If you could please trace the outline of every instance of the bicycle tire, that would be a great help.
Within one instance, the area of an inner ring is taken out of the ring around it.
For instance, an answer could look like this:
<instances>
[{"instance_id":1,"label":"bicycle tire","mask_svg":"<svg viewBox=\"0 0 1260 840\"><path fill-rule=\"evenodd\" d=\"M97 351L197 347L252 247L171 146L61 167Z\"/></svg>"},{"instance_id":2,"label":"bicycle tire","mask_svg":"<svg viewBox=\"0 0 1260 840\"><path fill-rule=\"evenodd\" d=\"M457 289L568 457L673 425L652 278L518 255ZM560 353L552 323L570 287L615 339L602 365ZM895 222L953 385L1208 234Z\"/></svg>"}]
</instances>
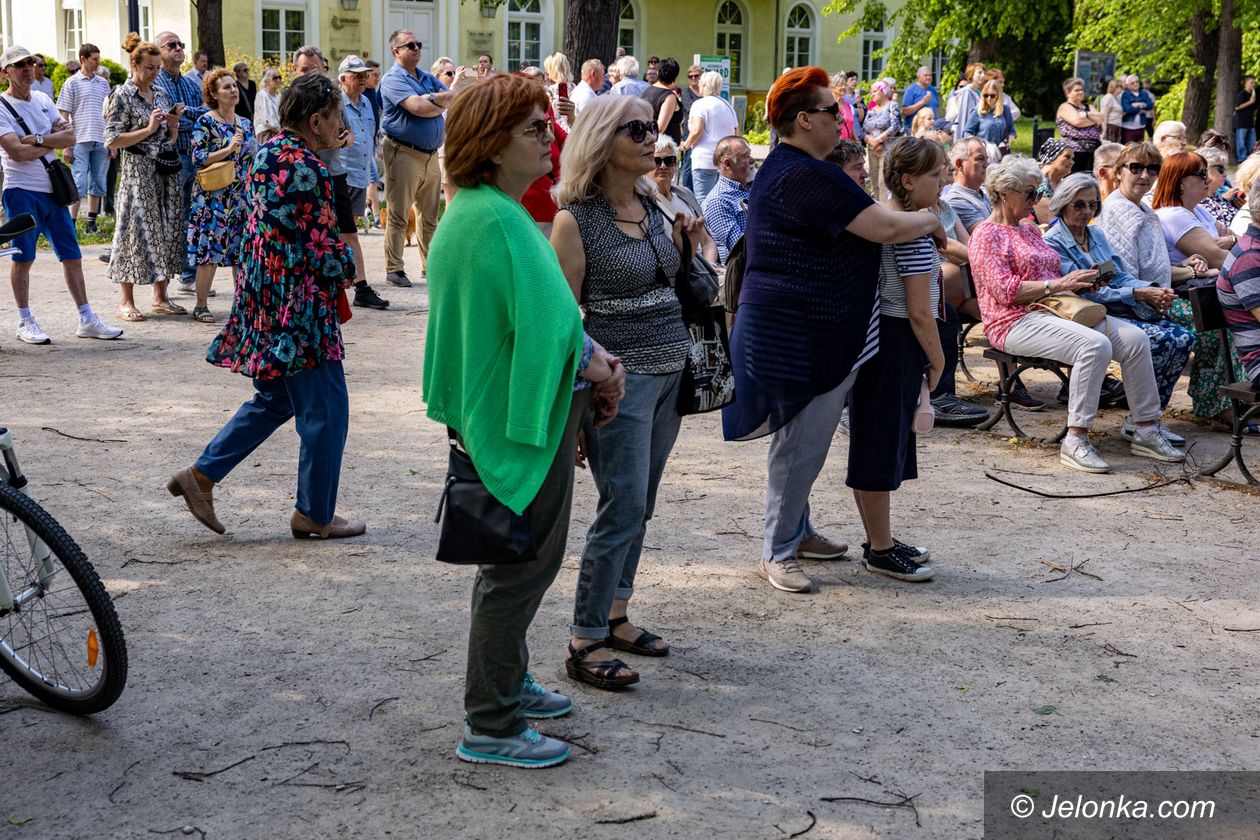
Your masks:
<instances>
[{"instance_id":1,"label":"bicycle tire","mask_svg":"<svg viewBox=\"0 0 1260 840\"><path fill-rule=\"evenodd\" d=\"M53 708L77 715L93 714L110 707L125 688L128 661L125 639L112 602L98 575L80 548L55 519L27 495L0 484L0 565L15 596L34 587L38 594L18 608L0 612L0 668L29 693ZM53 574L40 583L27 538L26 528L38 536L50 550ZM70 581L58 585L63 575Z\"/></svg>"}]
</instances>

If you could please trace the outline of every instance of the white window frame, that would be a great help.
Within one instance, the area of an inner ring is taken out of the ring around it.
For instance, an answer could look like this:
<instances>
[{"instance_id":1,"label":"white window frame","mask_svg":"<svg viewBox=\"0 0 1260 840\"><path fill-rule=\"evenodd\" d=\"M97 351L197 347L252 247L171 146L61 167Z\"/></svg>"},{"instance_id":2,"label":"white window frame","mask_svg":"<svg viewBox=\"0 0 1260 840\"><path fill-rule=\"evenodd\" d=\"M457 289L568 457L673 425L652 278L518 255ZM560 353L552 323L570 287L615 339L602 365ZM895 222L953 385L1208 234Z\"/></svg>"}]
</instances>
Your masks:
<instances>
[{"instance_id":1,"label":"white window frame","mask_svg":"<svg viewBox=\"0 0 1260 840\"><path fill-rule=\"evenodd\" d=\"M508 0L505 6L504 43L501 61L504 71L515 72L528 63L541 68L541 62L550 53L546 46L546 0L534 0L538 5L538 11L524 11L513 7L532 0ZM538 25L538 35L539 53L536 63L524 56L525 27L531 24ZM521 27L521 38L518 42L520 49L514 49L510 31L515 23Z\"/></svg>"},{"instance_id":2,"label":"white window frame","mask_svg":"<svg viewBox=\"0 0 1260 840\"><path fill-rule=\"evenodd\" d=\"M618 34L618 47L625 47L627 55L633 55L638 58L641 39L642 10L638 3L633 0L620 0L619 5ZM629 7L632 16L628 18L621 16L622 6ZM625 32L630 32L630 46L625 46L622 37Z\"/></svg>"},{"instance_id":3,"label":"white window frame","mask_svg":"<svg viewBox=\"0 0 1260 840\"><path fill-rule=\"evenodd\" d=\"M139 0L138 4L139 12L139 28L138 33L142 41L152 42L153 35L152 26L153 17L152 0Z\"/></svg>"},{"instance_id":4,"label":"white window frame","mask_svg":"<svg viewBox=\"0 0 1260 840\"><path fill-rule=\"evenodd\" d=\"M933 75L933 84L940 90L944 76L944 71L948 64L950 50L945 48L941 48L928 56L925 65L931 68Z\"/></svg>"},{"instance_id":5,"label":"white window frame","mask_svg":"<svg viewBox=\"0 0 1260 840\"><path fill-rule=\"evenodd\" d=\"M878 28L873 30L864 30L862 34L861 65L861 80L867 82L882 77L886 63L885 56L876 57L874 52L887 48L889 34L886 30L886 24L882 21Z\"/></svg>"},{"instance_id":6,"label":"white window frame","mask_svg":"<svg viewBox=\"0 0 1260 840\"><path fill-rule=\"evenodd\" d=\"M808 3L800 2L790 7L785 18L783 53L785 59L784 66L793 67L813 66L816 62L816 55L818 35L817 30L817 18L813 9ZM807 39L803 64L790 59L789 41L796 39L798 48L795 52L799 53L799 43L802 38ZM809 22L809 26L804 28L790 26L792 15L799 10L803 11Z\"/></svg>"},{"instance_id":7,"label":"white window frame","mask_svg":"<svg viewBox=\"0 0 1260 840\"><path fill-rule=\"evenodd\" d=\"M720 0L715 13L715 55L729 55L729 35L736 35L740 36L740 47L738 51L739 61L733 62L730 83L731 88L746 87L747 80L751 78L749 64L750 51L749 46L750 15L747 7L737 0ZM740 13L740 25L717 23L718 17L728 3L734 6ZM724 51L719 45L719 38L723 35L727 36L727 47Z\"/></svg>"},{"instance_id":8,"label":"white window frame","mask_svg":"<svg viewBox=\"0 0 1260 840\"><path fill-rule=\"evenodd\" d=\"M61 29L63 53L62 61L77 60L79 47L85 42L85 16L83 0L62 0L60 9L61 15ZM72 19L77 19L77 26L72 26ZM72 38L72 33L77 34L77 38Z\"/></svg>"},{"instance_id":9,"label":"white window frame","mask_svg":"<svg viewBox=\"0 0 1260 840\"><path fill-rule=\"evenodd\" d=\"M10 5L9 0L0 0L0 49L4 49L11 46L12 41L11 26Z\"/></svg>"},{"instance_id":10,"label":"white window frame","mask_svg":"<svg viewBox=\"0 0 1260 840\"><path fill-rule=\"evenodd\" d=\"M283 11L302 11L304 15L304 44L320 45L320 16L319 0L255 0L256 42L255 55L263 56L263 40L262 13L263 9L278 9L281 13L281 53L278 64L283 67L291 62L291 52L283 53L287 48L284 42L284 36L286 31L283 27L284 22ZM325 49L321 46L321 52Z\"/></svg>"}]
</instances>

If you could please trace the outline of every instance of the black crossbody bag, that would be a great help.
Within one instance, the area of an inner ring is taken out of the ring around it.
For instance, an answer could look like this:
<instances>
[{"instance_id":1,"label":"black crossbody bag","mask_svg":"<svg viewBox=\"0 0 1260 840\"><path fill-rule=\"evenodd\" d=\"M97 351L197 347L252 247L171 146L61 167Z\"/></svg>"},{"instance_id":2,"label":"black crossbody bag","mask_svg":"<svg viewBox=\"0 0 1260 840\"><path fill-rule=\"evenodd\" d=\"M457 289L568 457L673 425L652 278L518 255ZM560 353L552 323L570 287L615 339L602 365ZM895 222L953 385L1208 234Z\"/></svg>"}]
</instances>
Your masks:
<instances>
[{"instance_id":1,"label":"black crossbody bag","mask_svg":"<svg viewBox=\"0 0 1260 840\"><path fill-rule=\"evenodd\" d=\"M537 556L532 534L529 509L518 515L491 494L480 478L470 457L462 447L457 433L448 425L449 453L448 473L434 522L442 522L436 558L440 562L465 565L517 564L533 561Z\"/></svg>"},{"instance_id":2,"label":"black crossbody bag","mask_svg":"<svg viewBox=\"0 0 1260 840\"><path fill-rule=\"evenodd\" d=\"M70 168L62 161L54 156L53 160L49 161L47 156L42 156L40 160L48 174L52 191L51 195L54 202L60 206L68 206L81 199ZM22 117L7 101L0 97L0 101L12 115L25 136L33 133Z\"/></svg>"}]
</instances>

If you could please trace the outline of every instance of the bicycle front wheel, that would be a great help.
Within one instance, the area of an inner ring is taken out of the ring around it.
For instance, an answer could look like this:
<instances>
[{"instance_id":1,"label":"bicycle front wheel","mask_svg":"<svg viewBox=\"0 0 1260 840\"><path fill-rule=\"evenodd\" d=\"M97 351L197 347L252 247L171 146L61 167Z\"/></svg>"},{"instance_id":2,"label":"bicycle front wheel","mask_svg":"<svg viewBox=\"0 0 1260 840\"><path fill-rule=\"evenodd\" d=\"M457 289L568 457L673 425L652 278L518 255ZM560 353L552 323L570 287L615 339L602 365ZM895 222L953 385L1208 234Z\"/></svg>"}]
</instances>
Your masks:
<instances>
[{"instance_id":1,"label":"bicycle front wheel","mask_svg":"<svg viewBox=\"0 0 1260 840\"><path fill-rule=\"evenodd\" d=\"M0 667L28 692L54 708L74 714L91 714L107 708L118 699L126 683L127 657L124 637L114 607L96 572L79 547L44 509L24 494L0 484L0 573L7 580L14 604L8 610L0 605Z\"/></svg>"}]
</instances>

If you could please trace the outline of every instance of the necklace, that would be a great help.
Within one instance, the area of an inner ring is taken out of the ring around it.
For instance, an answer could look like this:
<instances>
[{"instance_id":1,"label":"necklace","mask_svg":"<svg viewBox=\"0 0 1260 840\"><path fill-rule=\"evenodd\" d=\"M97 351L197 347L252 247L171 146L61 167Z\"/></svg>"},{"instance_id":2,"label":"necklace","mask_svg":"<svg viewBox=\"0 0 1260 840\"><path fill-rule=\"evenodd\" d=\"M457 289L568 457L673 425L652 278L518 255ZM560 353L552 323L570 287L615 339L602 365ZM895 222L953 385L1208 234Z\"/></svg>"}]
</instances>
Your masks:
<instances>
[{"instance_id":1,"label":"necklace","mask_svg":"<svg viewBox=\"0 0 1260 840\"><path fill-rule=\"evenodd\" d=\"M1090 249L1088 231L1087 229L1083 239L1076 234L1075 231L1071 231L1074 239L1079 247L1084 251L1088 252Z\"/></svg>"}]
</instances>

